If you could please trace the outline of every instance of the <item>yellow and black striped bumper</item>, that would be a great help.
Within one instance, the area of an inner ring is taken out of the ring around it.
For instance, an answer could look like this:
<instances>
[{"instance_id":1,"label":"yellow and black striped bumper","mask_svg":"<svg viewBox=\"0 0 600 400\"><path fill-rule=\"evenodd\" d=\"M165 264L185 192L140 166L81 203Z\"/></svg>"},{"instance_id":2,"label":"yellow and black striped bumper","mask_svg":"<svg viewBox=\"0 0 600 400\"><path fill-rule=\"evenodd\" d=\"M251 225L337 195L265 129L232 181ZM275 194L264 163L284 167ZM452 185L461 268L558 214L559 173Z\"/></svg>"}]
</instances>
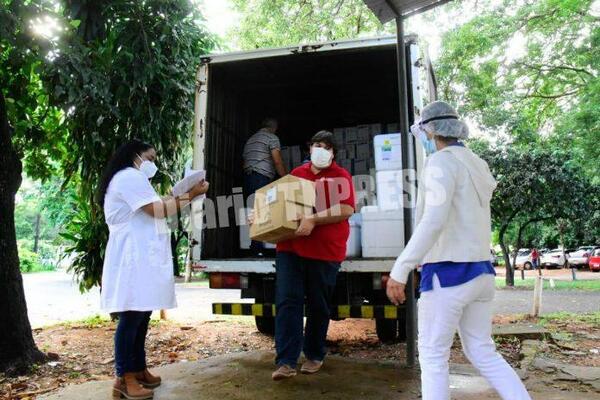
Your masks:
<instances>
[{"instance_id":1,"label":"yellow and black striped bumper","mask_svg":"<svg viewBox=\"0 0 600 400\"><path fill-rule=\"evenodd\" d=\"M331 318L336 319L348 318L381 319L398 319L400 311L398 310L403 310L404 306L399 307L392 305L365 305L359 306L343 305L339 305L332 308L331 313ZM275 304L232 303L214 303L212 306L213 310L213 314L226 315L249 316L274 317L276 313Z\"/></svg>"}]
</instances>

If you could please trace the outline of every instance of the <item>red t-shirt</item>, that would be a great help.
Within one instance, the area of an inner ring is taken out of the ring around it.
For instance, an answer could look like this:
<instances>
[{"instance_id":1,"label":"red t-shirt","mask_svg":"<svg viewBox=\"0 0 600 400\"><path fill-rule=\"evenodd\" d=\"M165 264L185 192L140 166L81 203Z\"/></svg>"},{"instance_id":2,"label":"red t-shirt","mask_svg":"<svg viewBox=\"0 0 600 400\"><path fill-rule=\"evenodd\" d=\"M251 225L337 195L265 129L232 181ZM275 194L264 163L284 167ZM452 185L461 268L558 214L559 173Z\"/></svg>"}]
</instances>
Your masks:
<instances>
[{"instance_id":1,"label":"red t-shirt","mask_svg":"<svg viewBox=\"0 0 600 400\"><path fill-rule=\"evenodd\" d=\"M346 245L350 231L348 220L336 223L315 226L310 236L297 237L277 244L277 252L292 252L302 257L319 260L341 262L346 258ZM291 175L315 182L316 196L315 210L317 213L338 204L347 204L354 208L355 204L354 190L351 176L348 171L337 165L334 160L330 166L316 174L312 172L310 162L294 169Z\"/></svg>"}]
</instances>

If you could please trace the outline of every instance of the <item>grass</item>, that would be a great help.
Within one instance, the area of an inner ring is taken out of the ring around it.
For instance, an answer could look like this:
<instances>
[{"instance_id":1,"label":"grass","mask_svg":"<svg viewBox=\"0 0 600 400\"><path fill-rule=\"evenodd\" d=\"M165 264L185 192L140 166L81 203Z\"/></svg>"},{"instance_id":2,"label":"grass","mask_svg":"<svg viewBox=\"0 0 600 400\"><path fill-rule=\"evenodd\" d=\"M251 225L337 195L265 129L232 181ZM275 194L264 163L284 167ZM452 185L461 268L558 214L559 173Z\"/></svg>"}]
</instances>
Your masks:
<instances>
[{"instance_id":1,"label":"grass","mask_svg":"<svg viewBox=\"0 0 600 400\"><path fill-rule=\"evenodd\" d=\"M107 316L97 314L92 316L81 319L80 320L68 321L60 323L57 325L68 327L75 327L91 329L100 328L104 327L111 324L111 319ZM150 327L158 327L159 325L169 321L160 321L158 312L154 313L149 323Z\"/></svg>"},{"instance_id":2,"label":"grass","mask_svg":"<svg viewBox=\"0 0 600 400\"><path fill-rule=\"evenodd\" d=\"M589 324L593 326L600 326L600 311L597 312L577 314L565 312L550 313L544 315L539 318L540 325L546 325L550 323L558 323L562 322L567 323L580 323Z\"/></svg>"},{"instance_id":3,"label":"grass","mask_svg":"<svg viewBox=\"0 0 600 400\"><path fill-rule=\"evenodd\" d=\"M552 288L548 279L544 279L544 290L577 290L600 291L600 280L575 280L577 281L554 280L554 288ZM527 278L523 280L518 277L515 277L515 287L524 288L529 288L533 289L534 285L535 279L531 278ZM506 288L505 277L496 277L496 287L500 289Z\"/></svg>"},{"instance_id":4,"label":"grass","mask_svg":"<svg viewBox=\"0 0 600 400\"><path fill-rule=\"evenodd\" d=\"M32 266L30 270L25 270L21 269L21 272L24 274L38 273L49 272L55 272L57 269L55 265L49 264L34 264L36 265Z\"/></svg>"}]
</instances>

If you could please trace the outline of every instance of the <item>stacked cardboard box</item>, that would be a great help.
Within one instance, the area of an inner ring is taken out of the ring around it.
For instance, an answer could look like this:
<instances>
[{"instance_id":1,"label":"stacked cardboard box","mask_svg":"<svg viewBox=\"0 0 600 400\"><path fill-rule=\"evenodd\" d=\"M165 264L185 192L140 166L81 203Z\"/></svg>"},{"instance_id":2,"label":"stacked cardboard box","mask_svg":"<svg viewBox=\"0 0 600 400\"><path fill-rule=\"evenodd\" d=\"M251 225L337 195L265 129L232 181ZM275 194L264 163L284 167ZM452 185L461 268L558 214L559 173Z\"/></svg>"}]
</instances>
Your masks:
<instances>
[{"instance_id":1,"label":"stacked cardboard box","mask_svg":"<svg viewBox=\"0 0 600 400\"><path fill-rule=\"evenodd\" d=\"M316 196L313 182L290 175L286 176L256 191L254 206L254 222L250 228L250 238L254 240L275 243L292 238L298 226L298 215L308 215L312 213Z\"/></svg>"},{"instance_id":2,"label":"stacked cardboard box","mask_svg":"<svg viewBox=\"0 0 600 400\"><path fill-rule=\"evenodd\" d=\"M336 158L337 163L348 170L353 175L365 175L369 174L371 169L375 167L374 137L384 133L384 127L393 128L398 125L390 124L374 123L376 124L362 124L357 126L342 128L334 128L333 133L339 149Z\"/></svg>"},{"instance_id":3,"label":"stacked cardboard box","mask_svg":"<svg viewBox=\"0 0 600 400\"><path fill-rule=\"evenodd\" d=\"M296 145L297 146L283 146L281 149L281 153L284 165L288 171L290 171L297 167L301 165L302 161L302 152L300 146Z\"/></svg>"}]
</instances>

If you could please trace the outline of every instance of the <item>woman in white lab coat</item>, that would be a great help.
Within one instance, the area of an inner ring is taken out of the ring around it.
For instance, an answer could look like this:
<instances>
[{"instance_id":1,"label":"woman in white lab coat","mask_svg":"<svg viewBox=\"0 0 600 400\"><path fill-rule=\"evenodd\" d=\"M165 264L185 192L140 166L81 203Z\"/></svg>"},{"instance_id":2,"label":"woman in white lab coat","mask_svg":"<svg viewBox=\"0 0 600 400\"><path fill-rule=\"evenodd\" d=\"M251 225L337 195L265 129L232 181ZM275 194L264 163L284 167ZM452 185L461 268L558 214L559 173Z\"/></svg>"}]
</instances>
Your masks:
<instances>
[{"instance_id":1,"label":"woman in white lab coat","mask_svg":"<svg viewBox=\"0 0 600 400\"><path fill-rule=\"evenodd\" d=\"M99 186L99 201L104 209L105 219L109 229L109 239L105 254L102 279L101 304L104 311L118 314L119 320L115 335L115 354L116 380L113 387L113 396L131 399L147 399L153 396L152 388L161 384L160 378L151 374L146 367L145 350L145 339L152 310L168 309L176 306L170 238L165 219L190 203L193 198L208 191L208 182L202 182L180 197L160 198L149 181L158 170L154 162L157 155L153 146L134 139L118 148L106 168Z\"/></svg>"},{"instance_id":2,"label":"woman in white lab coat","mask_svg":"<svg viewBox=\"0 0 600 400\"><path fill-rule=\"evenodd\" d=\"M420 140L428 154L419 188L416 214L417 226L410 240L396 261L387 284L387 295L395 305L405 301L405 285L411 271L418 265L422 265L420 290L421 294L418 304L418 342L423 400L450 400L448 363L455 332L459 332L465 355L494 388L503 400L530 400L528 393L516 373L496 351L491 335L492 327L492 303L495 287L495 272L489 258L491 231L490 202L496 183L486 163L467 148L460 140L468 138L468 128L451 106L438 100L423 108L421 120L410 129Z\"/></svg>"}]
</instances>

